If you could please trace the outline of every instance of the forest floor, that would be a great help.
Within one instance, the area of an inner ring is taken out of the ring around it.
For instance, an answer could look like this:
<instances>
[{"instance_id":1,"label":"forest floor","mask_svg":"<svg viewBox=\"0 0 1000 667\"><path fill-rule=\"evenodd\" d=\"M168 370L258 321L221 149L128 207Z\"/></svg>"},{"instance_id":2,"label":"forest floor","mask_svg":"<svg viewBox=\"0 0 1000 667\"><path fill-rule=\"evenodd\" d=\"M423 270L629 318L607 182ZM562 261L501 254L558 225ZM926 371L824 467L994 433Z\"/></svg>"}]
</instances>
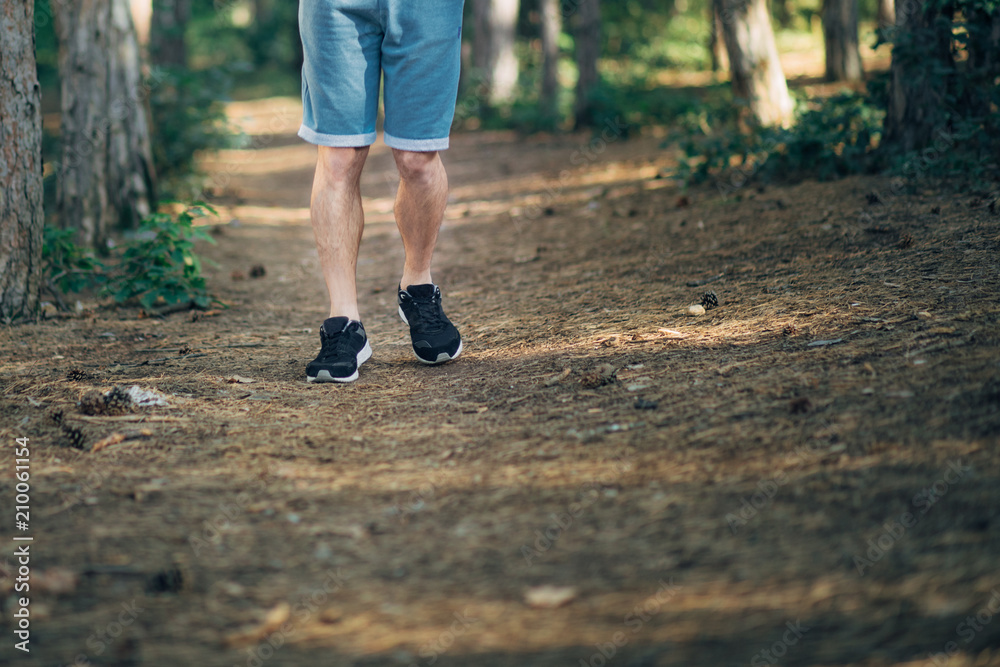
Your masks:
<instances>
[{"instance_id":1,"label":"forest floor","mask_svg":"<svg viewBox=\"0 0 1000 667\"><path fill-rule=\"evenodd\" d=\"M5 452L0 483L6 536L14 533L14 437L31 437L31 656L13 649L17 544L8 540L0 550L3 664L254 666L746 665L943 665L1000 665L1000 285L1000 215L988 197L927 189L893 195L888 179L871 177L741 189L724 199L712 185L682 193L664 174L672 158L652 137L592 143L589 136L523 137L504 133L458 134L445 157L453 188L434 275L466 343L461 359L433 369L416 363L393 299L403 256L392 216L395 171L385 146L374 147L363 181L367 222L358 273L362 312L375 354L352 386L306 384L303 368L315 356L326 300L306 209L315 152L294 137L298 108L284 99L233 106L254 137L253 147L209 159L222 215L208 246L210 289L231 307L144 318L134 309L106 309L0 329L0 426ZM116 416L84 416L76 404L87 391L118 386L157 390L170 404ZM696 318L685 314L710 289L721 305Z\"/></svg>"}]
</instances>

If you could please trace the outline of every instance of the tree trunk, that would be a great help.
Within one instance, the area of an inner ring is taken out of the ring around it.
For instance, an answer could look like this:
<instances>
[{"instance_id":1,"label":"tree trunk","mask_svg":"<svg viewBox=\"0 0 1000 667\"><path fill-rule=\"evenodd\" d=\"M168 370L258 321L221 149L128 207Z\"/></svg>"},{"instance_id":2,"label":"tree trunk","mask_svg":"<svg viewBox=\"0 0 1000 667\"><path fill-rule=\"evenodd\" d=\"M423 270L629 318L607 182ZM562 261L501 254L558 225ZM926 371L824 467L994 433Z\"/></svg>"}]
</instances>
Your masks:
<instances>
[{"instance_id":1,"label":"tree trunk","mask_svg":"<svg viewBox=\"0 0 1000 667\"><path fill-rule=\"evenodd\" d=\"M39 304L43 226L40 88L38 83L35 58L34 3L21 0L0 0L0 320L6 321L35 315Z\"/></svg>"},{"instance_id":2,"label":"tree trunk","mask_svg":"<svg viewBox=\"0 0 1000 667\"><path fill-rule=\"evenodd\" d=\"M153 0L152 25L150 40L150 53L152 61L155 65L166 67L181 68L186 67L186 45L184 33L185 28L190 19L190 0Z\"/></svg>"},{"instance_id":3,"label":"tree trunk","mask_svg":"<svg viewBox=\"0 0 1000 667\"><path fill-rule=\"evenodd\" d=\"M145 91L142 87L138 46L127 0L86 0L56 4L55 23L60 44L59 61L62 97L61 129L62 161L58 169L56 212L61 226L78 230L80 240L103 253L109 227L115 224L134 226L150 212L155 195Z\"/></svg>"},{"instance_id":4,"label":"tree trunk","mask_svg":"<svg viewBox=\"0 0 1000 667\"><path fill-rule=\"evenodd\" d=\"M762 125L786 125L792 120L793 104L781 66L765 0L714 0L723 26L723 34L730 63L731 80L735 97L746 101L756 121Z\"/></svg>"},{"instance_id":5,"label":"tree trunk","mask_svg":"<svg viewBox=\"0 0 1000 667\"><path fill-rule=\"evenodd\" d=\"M947 81L946 73L955 70L951 49L952 31L950 13L943 13L936 3L925 3L899 15L892 56L890 89L882 143L882 149L907 153L931 146L936 133L948 132L946 102L949 93Z\"/></svg>"},{"instance_id":6,"label":"tree trunk","mask_svg":"<svg viewBox=\"0 0 1000 667\"><path fill-rule=\"evenodd\" d=\"M878 0L877 15L877 26L879 31L884 31L894 26L896 21L895 12L895 4L894 0Z\"/></svg>"},{"instance_id":7,"label":"tree trunk","mask_svg":"<svg viewBox=\"0 0 1000 667\"><path fill-rule=\"evenodd\" d=\"M576 57L579 75L576 88L574 116L576 128L594 124L597 119L591 118L591 92L599 80L598 63L600 52L600 37L601 21L599 0L579 0L575 35Z\"/></svg>"},{"instance_id":8,"label":"tree trunk","mask_svg":"<svg viewBox=\"0 0 1000 667\"><path fill-rule=\"evenodd\" d=\"M473 5L475 26L474 65L479 71L488 90L488 101L492 106L511 102L517 85L519 65L514 49L515 41L515 31L519 9L519 0L475 0Z\"/></svg>"},{"instance_id":9,"label":"tree trunk","mask_svg":"<svg viewBox=\"0 0 1000 667\"><path fill-rule=\"evenodd\" d=\"M541 87L541 100L544 111L551 116L556 114L557 108L559 49L559 40L562 30L562 16L560 4L560 0L541 0L541 22L543 61L543 75Z\"/></svg>"},{"instance_id":10,"label":"tree trunk","mask_svg":"<svg viewBox=\"0 0 1000 667\"><path fill-rule=\"evenodd\" d=\"M136 32L138 41L141 47L148 48L152 16L152 0L130 0L130 5L133 21L136 27Z\"/></svg>"},{"instance_id":11,"label":"tree trunk","mask_svg":"<svg viewBox=\"0 0 1000 667\"><path fill-rule=\"evenodd\" d=\"M109 72L108 99L110 103L108 118L108 184L109 203L114 213L112 219L124 228L135 228L151 212L156 203L155 182L147 95L143 80L140 51L127 0L113 0L110 37L114 55Z\"/></svg>"},{"instance_id":12,"label":"tree trunk","mask_svg":"<svg viewBox=\"0 0 1000 667\"><path fill-rule=\"evenodd\" d=\"M724 71L728 69L728 57L726 53L724 40L722 36L723 28L721 20L718 13L716 3L710 2L708 7L709 19L713 27L710 31L709 51L711 58L711 68L712 72Z\"/></svg>"},{"instance_id":13,"label":"tree trunk","mask_svg":"<svg viewBox=\"0 0 1000 667\"><path fill-rule=\"evenodd\" d=\"M824 0L822 18L825 46L826 70L825 76L828 81L860 81L862 77L862 67L858 43L858 0Z\"/></svg>"}]
</instances>

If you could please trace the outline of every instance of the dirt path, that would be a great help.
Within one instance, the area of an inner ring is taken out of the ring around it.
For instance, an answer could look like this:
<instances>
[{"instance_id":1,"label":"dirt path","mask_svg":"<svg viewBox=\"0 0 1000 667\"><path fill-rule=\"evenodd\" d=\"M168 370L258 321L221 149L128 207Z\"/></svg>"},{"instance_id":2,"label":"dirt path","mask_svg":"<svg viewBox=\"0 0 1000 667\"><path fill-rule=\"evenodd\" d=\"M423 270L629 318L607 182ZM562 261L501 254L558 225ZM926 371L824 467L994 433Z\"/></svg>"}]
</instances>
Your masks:
<instances>
[{"instance_id":1,"label":"dirt path","mask_svg":"<svg viewBox=\"0 0 1000 667\"><path fill-rule=\"evenodd\" d=\"M254 118L255 149L212 161L224 223L214 230L212 290L234 305L214 315L138 319L130 309L1 330L0 401L3 441L32 437L32 658L12 649L13 577L2 578L4 633L0 661L44 665L511 665L931 665L928 655L956 649L951 665L1000 665L1000 559L1000 333L998 216L985 198L930 193L892 196L888 181L864 178L742 192L724 202L710 187L681 196L660 174L669 161L653 138L588 145L582 137L523 139L503 134L459 135L447 157L454 192L435 274L467 344L461 360L437 369L417 365L395 312L393 291L402 256L391 214L393 170L385 148L374 150L364 182L369 214L360 267L362 310L376 354L353 386L306 385L303 366L315 353L325 301L306 211L313 152L293 138L295 105L273 100L236 110ZM171 404L122 416L82 416L74 404L88 389L118 385L157 389ZM0 492L6 514L14 499L13 454L7 448ZM695 319L683 313L710 288L722 305ZM14 545L7 543L0 560L12 575ZM241 278L257 263L267 268L262 279Z\"/></svg>"}]
</instances>

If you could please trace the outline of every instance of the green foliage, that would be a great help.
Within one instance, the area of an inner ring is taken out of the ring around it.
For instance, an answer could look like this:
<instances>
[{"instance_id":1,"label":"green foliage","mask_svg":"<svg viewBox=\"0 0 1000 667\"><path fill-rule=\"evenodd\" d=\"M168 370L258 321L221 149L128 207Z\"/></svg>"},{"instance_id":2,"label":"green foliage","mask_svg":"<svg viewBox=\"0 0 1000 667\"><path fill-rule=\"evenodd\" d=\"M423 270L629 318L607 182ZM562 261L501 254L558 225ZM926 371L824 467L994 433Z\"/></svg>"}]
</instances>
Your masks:
<instances>
[{"instance_id":1,"label":"green foliage","mask_svg":"<svg viewBox=\"0 0 1000 667\"><path fill-rule=\"evenodd\" d=\"M83 249L74 242L75 231L45 226L42 255L47 288L62 304L61 295L97 289L101 295L110 296L119 304L135 299L146 309L160 303L167 305L190 302L201 308L207 307L215 300L207 293L205 279L202 274L202 259L193 252L195 240L203 240L214 244L215 240L202 229L194 226L194 221L209 212L214 215L215 211L206 204L196 204L175 217L165 213L157 213L146 218L134 238L121 245L119 254L106 265L97 260L91 251Z\"/></svg>"},{"instance_id":2,"label":"green foliage","mask_svg":"<svg viewBox=\"0 0 1000 667\"><path fill-rule=\"evenodd\" d=\"M851 93L799 105L794 124L790 128L764 127L741 130L732 104L726 109L707 107L684 118L680 130L672 137L685 154L674 176L686 184L701 183L714 176L719 178L720 187L726 191L738 188L751 178L795 180L808 176L827 180L871 169L873 153L880 137L884 111L870 103L866 97Z\"/></svg>"},{"instance_id":3,"label":"green foliage","mask_svg":"<svg viewBox=\"0 0 1000 667\"><path fill-rule=\"evenodd\" d=\"M230 70L219 68L196 71L171 68L155 68L148 79L149 100L152 117L153 151L154 163L163 188L169 197L190 196L194 193L184 191L185 178L195 174L195 161L199 151L220 149L234 146L236 138L228 124L223 103L231 86Z\"/></svg>"},{"instance_id":4,"label":"green foliage","mask_svg":"<svg viewBox=\"0 0 1000 667\"><path fill-rule=\"evenodd\" d=\"M76 293L103 285L106 279L104 265L94 257L93 253L80 247L73 240L76 233L73 229L62 229L46 225L44 229L42 253L43 274L46 278L46 286L50 291L67 294Z\"/></svg>"},{"instance_id":5,"label":"green foliage","mask_svg":"<svg viewBox=\"0 0 1000 667\"><path fill-rule=\"evenodd\" d=\"M214 215L215 211L206 204L197 204L176 216L164 213L156 213L145 219L135 239L126 245L108 283L107 292L120 304L136 298L144 308L149 308L160 302L167 304L191 302L202 308L208 307L213 300L207 292L205 279L202 274L202 261L193 251L195 240L215 242L203 229L195 227L193 223L207 211Z\"/></svg>"},{"instance_id":6,"label":"green foliage","mask_svg":"<svg viewBox=\"0 0 1000 667\"><path fill-rule=\"evenodd\" d=\"M1000 0L930 0L916 6L907 6L908 11L921 12L919 28L906 23L885 31L879 37L892 44L894 61L905 67L907 85L934 93L920 102L920 131L913 134L921 150L904 152L911 145L901 139L882 147L884 162L894 171L905 176L934 175L941 178L959 177L974 189L992 189L1000 179L1000 94L1000 48L995 39L995 21L1000 8Z\"/></svg>"}]
</instances>

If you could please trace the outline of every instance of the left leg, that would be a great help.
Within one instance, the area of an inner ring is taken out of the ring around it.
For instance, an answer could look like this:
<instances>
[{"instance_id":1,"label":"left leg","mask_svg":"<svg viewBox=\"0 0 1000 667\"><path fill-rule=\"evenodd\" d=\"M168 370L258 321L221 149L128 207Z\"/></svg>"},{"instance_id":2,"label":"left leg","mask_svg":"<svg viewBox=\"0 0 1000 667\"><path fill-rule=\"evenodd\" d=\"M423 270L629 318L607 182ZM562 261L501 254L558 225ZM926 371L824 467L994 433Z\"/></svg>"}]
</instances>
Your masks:
<instances>
[{"instance_id":1,"label":"left leg","mask_svg":"<svg viewBox=\"0 0 1000 667\"><path fill-rule=\"evenodd\" d=\"M393 149L393 153L400 176L400 184L395 203L395 217L404 244L405 260L400 285L404 288L411 285L431 284L431 262L447 201L448 189L447 174L437 151L417 152Z\"/></svg>"},{"instance_id":2,"label":"left leg","mask_svg":"<svg viewBox=\"0 0 1000 667\"><path fill-rule=\"evenodd\" d=\"M431 281L431 262L447 200L448 180L438 152L448 148L459 80L463 0L379 0L386 9L385 32L381 47L382 67L384 75L385 143L392 149L402 179L394 208L406 255L398 298L399 314L409 326L414 353L425 364L438 364L457 358L462 350L461 335L442 310L440 289Z\"/></svg>"}]
</instances>

